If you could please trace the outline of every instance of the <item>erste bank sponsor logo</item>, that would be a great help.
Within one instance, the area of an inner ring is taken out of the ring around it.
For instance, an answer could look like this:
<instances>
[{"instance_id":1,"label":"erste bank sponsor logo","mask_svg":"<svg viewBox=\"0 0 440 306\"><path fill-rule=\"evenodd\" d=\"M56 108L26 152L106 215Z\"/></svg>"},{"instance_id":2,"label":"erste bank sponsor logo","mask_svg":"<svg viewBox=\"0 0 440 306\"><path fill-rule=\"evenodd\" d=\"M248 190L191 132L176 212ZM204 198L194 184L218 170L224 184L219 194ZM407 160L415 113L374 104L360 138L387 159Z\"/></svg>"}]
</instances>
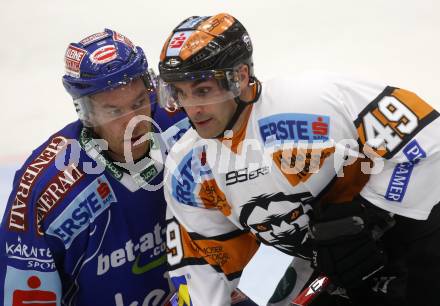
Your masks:
<instances>
[{"instance_id":1,"label":"erste bank sponsor logo","mask_svg":"<svg viewBox=\"0 0 440 306\"><path fill-rule=\"evenodd\" d=\"M286 113L288 114L278 114L263 118L258 121L261 136L264 143L272 143L276 141L290 141L297 142L301 141L308 142L323 142L329 140L329 128L330 120L329 116L310 114Z\"/></svg>"},{"instance_id":2,"label":"erste bank sponsor logo","mask_svg":"<svg viewBox=\"0 0 440 306\"><path fill-rule=\"evenodd\" d=\"M53 271L56 269L54 261L52 257L52 253L48 247L43 247L35 246L29 243L22 242L22 238L18 237L16 241L6 241L5 246L5 253L9 261L14 263L15 266L25 269L32 269L44 271Z\"/></svg>"},{"instance_id":3,"label":"erste bank sponsor logo","mask_svg":"<svg viewBox=\"0 0 440 306\"><path fill-rule=\"evenodd\" d=\"M62 201L67 193L71 190L73 186L83 178L85 174L81 169L77 168L75 164L71 164L62 171L59 171L55 177L48 183L44 190L41 194L36 203L35 212L35 221L36 231L38 235L42 236L43 234L41 227L42 222L45 218L56 205Z\"/></svg>"},{"instance_id":4,"label":"erste bank sponsor logo","mask_svg":"<svg viewBox=\"0 0 440 306\"><path fill-rule=\"evenodd\" d=\"M191 151L182 159L175 172L172 177L172 193L175 199L181 203L193 206L197 206L194 195L194 191L196 187L196 183L193 176L192 165L192 158L193 152Z\"/></svg>"},{"instance_id":5,"label":"erste bank sponsor logo","mask_svg":"<svg viewBox=\"0 0 440 306\"><path fill-rule=\"evenodd\" d=\"M35 181L36 183L37 178L54 160L56 156L67 144L67 139L61 136L55 136L35 159L30 162L19 180L12 206L9 212L8 223L8 230L23 232L27 230L28 222L27 218L28 208L28 203Z\"/></svg>"},{"instance_id":6,"label":"erste bank sponsor logo","mask_svg":"<svg viewBox=\"0 0 440 306\"><path fill-rule=\"evenodd\" d=\"M180 162L176 170L173 174L171 182L173 191L174 198L181 203L187 205L204 207L202 202L197 202L194 195L196 187L202 182L212 178L212 171L207 161L207 149L206 145L199 145L201 146L194 147Z\"/></svg>"},{"instance_id":7,"label":"erste bank sponsor logo","mask_svg":"<svg viewBox=\"0 0 440 306\"><path fill-rule=\"evenodd\" d=\"M166 56L178 56L182 47L187 39L189 38L194 31L181 31L174 33L173 37L170 39L170 43L169 43Z\"/></svg>"},{"instance_id":8,"label":"erste bank sponsor logo","mask_svg":"<svg viewBox=\"0 0 440 306\"><path fill-rule=\"evenodd\" d=\"M422 159L426 158L426 153L418 143L416 140L412 140L403 150L403 152L407 158L409 162L400 163L396 165L393 172L386 192L385 197L388 201L402 202L407 189L412 172L415 165Z\"/></svg>"},{"instance_id":9,"label":"erste bank sponsor logo","mask_svg":"<svg viewBox=\"0 0 440 306\"><path fill-rule=\"evenodd\" d=\"M132 269L132 273L136 275L142 274L166 263L166 254L165 256L166 244L164 238L166 229L158 223L156 223L152 232L147 232L140 237L139 240L134 242L130 239L117 248L110 252L105 253L103 252L98 255L97 260L97 275L100 276L106 274L111 270L133 262Z\"/></svg>"},{"instance_id":10,"label":"erste bank sponsor logo","mask_svg":"<svg viewBox=\"0 0 440 306\"><path fill-rule=\"evenodd\" d=\"M70 247L75 237L88 227L90 223L94 221L99 216L110 206L110 204L117 201L116 197L105 175L101 175L91 183L79 194L75 198L66 208L49 226L46 233L60 238L64 243L67 250Z\"/></svg>"},{"instance_id":11,"label":"erste bank sponsor logo","mask_svg":"<svg viewBox=\"0 0 440 306\"><path fill-rule=\"evenodd\" d=\"M7 265L6 270L4 293L4 306L36 305L53 306L57 306L61 305L60 301L61 295L61 283L57 272L43 272L28 270L21 270Z\"/></svg>"}]
</instances>

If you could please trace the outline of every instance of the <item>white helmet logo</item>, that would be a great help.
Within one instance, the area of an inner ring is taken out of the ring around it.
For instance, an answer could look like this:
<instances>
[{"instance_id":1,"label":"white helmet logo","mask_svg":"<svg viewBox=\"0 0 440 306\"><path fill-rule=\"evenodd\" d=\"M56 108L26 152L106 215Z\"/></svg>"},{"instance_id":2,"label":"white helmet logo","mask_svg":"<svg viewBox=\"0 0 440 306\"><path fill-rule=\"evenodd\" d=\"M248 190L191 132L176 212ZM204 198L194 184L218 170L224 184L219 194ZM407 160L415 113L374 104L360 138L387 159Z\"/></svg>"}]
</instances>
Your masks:
<instances>
[{"instance_id":1,"label":"white helmet logo","mask_svg":"<svg viewBox=\"0 0 440 306\"><path fill-rule=\"evenodd\" d=\"M179 65L180 65L181 61L179 59L175 58L171 58L169 59L164 63L168 66L171 67L175 67Z\"/></svg>"},{"instance_id":2,"label":"white helmet logo","mask_svg":"<svg viewBox=\"0 0 440 306\"><path fill-rule=\"evenodd\" d=\"M252 44L250 38L248 34L244 34L242 37L242 39L245 44L248 51L251 51L252 49Z\"/></svg>"},{"instance_id":3,"label":"white helmet logo","mask_svg":"<svg viewBox=\"0 0 440 306\"><path fill-rule=\"evenodd\" d=\"M115 46L113 45L108 45L101 47L96 50L90 55L90 59L93 63L98 64L104 64L108 62L109 62L117 57L117 51Z\"/></svg>"}]
</instances>

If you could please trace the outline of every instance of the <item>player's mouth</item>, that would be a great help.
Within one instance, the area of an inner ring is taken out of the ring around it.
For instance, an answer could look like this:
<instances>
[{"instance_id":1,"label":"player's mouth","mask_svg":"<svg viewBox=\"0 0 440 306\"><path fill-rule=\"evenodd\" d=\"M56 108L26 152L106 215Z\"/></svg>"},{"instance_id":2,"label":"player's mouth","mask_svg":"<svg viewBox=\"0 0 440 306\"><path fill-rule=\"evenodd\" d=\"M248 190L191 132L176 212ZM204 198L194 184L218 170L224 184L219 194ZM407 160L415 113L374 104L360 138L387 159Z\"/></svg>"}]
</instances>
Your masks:
<instances>
[{"instance_id":1,"label":"player's mouth","mask_svg":"<svg viewBox=\"0 0 440 306\"><path fill-rule=\"evenodd\" d=\"M211 123L212 118L211 118L204 120L194 121L194 124L198 126L202 127L206 126L210 121Z\"/></svg>"}]
</instances>

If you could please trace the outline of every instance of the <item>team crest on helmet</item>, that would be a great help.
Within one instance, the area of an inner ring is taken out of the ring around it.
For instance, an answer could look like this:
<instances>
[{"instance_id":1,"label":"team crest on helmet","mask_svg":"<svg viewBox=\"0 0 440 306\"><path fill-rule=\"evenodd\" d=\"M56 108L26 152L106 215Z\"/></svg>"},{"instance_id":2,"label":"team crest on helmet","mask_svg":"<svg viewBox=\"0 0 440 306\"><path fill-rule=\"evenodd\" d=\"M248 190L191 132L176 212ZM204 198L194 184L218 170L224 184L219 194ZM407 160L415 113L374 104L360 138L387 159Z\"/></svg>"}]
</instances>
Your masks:
<instances>
[{"instance_id":1,"label":"team crest on helmet","mask_svg":"<svg viewBox=\"0 0 440 306\"><path fill-rule=\"evenodd\" d=\"M242 36L243 43L244 42L246 46L246 47L249 52L252 51L252 43L250 38L248 34L247 33Z\"/></svg>"},{"instance_id":2,"label":"team crest on helmet","mask_svg":"<svg viewBox=\"0 0 440 306\"><path fill-rule=\"evenodd\" d=\"M115 46L113 45L106 45L101 47L96 50L90 55L90 59L92 63L99 64L104 64L113 60L117 57L117 50Z\"/></svg>"},{"instance_id":3,"label":"team crest on helmet","mask_svg":"<svg viewBox=\"0 0 440 306\"><path fill-rule=\"evenodd\" d=\"M177 58L170 58L165 62L165 66L166 65L170 67L176 67L181 64L181 60L180 60Z\"/></svg>"}]
</instances>

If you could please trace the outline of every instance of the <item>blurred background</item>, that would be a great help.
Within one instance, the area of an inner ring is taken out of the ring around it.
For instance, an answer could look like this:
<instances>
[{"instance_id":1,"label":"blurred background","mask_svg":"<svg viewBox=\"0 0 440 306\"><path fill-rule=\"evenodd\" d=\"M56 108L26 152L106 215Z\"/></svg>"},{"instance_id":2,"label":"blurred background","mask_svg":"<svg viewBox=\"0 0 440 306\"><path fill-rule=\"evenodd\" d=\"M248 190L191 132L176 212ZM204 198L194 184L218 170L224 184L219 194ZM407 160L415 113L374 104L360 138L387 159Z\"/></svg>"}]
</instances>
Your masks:
<instances>
[{"instance_id":1,"label":"blurred background","mask_svg":"<svg viewBox=\"0 0 440 306\"><path fill-rule=\"evenodd\" d=\"M277 75L296 74L314 69L342 73L385 82L390 85L410 89L435 106L440 107L440 2L435 0L372 0L368 1L352 0L321 1L317 0L225 1L190 0L182 1L150 1L146 0L114 1L57 1L53 0L23 1L3 0L1 4L0 25L3 45L0 49L0 102L4 109L0 114L0 217L3 212L10 191L14 173L30 152L56 131L77 118L72 103L61 82L64 53L69 42L78 41L87 35L101 31L106 27L119 31L145 50L151 66L157 71L157 64L162 45L172 29L186 17L194 15L211 15L221 12L229 12L240 20L246 27L253 41L255 70L256 74L263 82ZM261 304L265 303L290 259L278 252L263 247L244 273L240 287Z\"/></svg>"}]
</instances>

